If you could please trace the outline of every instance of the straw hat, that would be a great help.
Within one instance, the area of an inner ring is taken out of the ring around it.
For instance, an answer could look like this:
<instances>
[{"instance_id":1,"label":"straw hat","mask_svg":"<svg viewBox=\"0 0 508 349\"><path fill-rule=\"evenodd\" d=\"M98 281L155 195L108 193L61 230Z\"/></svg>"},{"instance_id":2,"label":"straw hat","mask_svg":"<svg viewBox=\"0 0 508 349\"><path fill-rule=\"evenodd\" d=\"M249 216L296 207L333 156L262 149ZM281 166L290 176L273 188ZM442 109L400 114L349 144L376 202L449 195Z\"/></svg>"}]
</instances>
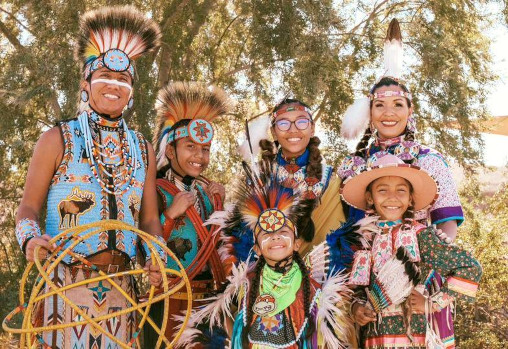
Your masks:
<instances>
[{"instance_id":1,"label":"straw hat","mask_svg":"<svg viewBox=\"0 0 508 349\"><path fill-rule=\"evenodd\" d=\"M367 169L359 174L351 177L344 181L341 187L341 196L348 204L362 210L366 210L368 207L365 196L368 185L378 178L389 176L394 176L401 177L409 181L413 188L413 197L415 210L420 210L426 208L435 202L438 196L438 186L436 182L429 173L415 165L406 164L396 156L391 154L385 154L380 157L375 159Z\"/></svg>"}]
</instances>

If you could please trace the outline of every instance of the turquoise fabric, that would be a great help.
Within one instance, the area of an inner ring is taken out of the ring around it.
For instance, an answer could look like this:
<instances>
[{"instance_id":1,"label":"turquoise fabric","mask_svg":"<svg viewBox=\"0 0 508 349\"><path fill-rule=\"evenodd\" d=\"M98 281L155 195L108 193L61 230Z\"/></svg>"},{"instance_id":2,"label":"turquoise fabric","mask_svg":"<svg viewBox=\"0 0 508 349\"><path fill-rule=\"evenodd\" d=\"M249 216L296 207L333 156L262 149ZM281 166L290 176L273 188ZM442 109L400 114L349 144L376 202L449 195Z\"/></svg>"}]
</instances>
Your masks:
<instances>
[{"instance_id":1,"label":"turquoise fabric","mask_svg":"<svg viewBox=\"0 0 508 349\"><path fill-rule=\"evenodd\" d=\"M200 245L197 233L190 219L186 215L183 219L183 226L176 225L174 228L168 241L168 245L180 260L184 267L186 268L193 262L197 255ZM196 184L196 186L203 199L206 212L201 212L201 219L204 221L213 211L213 205L201 185ZM161 187L158 188L164 195L168 207L173 203L173 196ZM169 258L167 262L167 268L179 269L175 261ZM160 217L162 225L165 223L165 218L162 213Z\"/></svg>"}]
</instances>

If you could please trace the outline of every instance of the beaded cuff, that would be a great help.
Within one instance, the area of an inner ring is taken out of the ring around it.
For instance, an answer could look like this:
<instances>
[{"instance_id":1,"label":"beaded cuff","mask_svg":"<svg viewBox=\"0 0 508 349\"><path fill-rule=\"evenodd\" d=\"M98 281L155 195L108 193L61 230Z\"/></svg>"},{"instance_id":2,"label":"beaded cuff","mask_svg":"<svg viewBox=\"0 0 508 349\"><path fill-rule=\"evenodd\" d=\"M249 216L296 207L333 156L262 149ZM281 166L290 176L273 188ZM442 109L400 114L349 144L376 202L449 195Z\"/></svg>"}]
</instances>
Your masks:
<instances>
[{"instance_id":1,"label":"beaded cuff","mask_svg":"<svg viewBox=\"0 0 508 349\"><path fill-rule=\"evenodd\" d=\"M19 244L24 254L25 252L25 245L27 241L33 237L42 236L42 233L38 224L35 220L24 218L17 223L15 233L16 231L16 236Z\"/></svg>"}]
</instances>

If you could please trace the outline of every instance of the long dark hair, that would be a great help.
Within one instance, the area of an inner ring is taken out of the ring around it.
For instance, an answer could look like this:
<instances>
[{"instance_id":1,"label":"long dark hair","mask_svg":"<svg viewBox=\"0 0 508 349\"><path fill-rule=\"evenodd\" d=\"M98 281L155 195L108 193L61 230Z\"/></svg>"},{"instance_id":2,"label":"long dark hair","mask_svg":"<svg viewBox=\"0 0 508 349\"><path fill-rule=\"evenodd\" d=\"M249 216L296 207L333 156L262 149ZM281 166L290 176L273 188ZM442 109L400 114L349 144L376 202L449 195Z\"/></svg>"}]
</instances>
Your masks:
<instances>
[{"instance_id":1,"label":"long dark hair","mask_svg":"<svg viewBox=\"0 0 508 349\"><path fill-rule=\"evenodd\" d=\"M263 256L261 255L255 267L255 275L249 288L246 309L246 314L243 315L247 318L245 322L247 325L242 330L242 343L244 348L249 348L249 342L248 335L250 326L253 319L253 312L252 308L258 295L260 282L263 268L266 262ZM306 337L310 337L314 331L314 319L311 317L310 308L312 300L311 297L311 287L308 269L305 264L299 253L295 251L293 255L293 259L298 265L302 274L302 278L304 299L304 312L307 322Z\"/></svg>"}]
</instances>

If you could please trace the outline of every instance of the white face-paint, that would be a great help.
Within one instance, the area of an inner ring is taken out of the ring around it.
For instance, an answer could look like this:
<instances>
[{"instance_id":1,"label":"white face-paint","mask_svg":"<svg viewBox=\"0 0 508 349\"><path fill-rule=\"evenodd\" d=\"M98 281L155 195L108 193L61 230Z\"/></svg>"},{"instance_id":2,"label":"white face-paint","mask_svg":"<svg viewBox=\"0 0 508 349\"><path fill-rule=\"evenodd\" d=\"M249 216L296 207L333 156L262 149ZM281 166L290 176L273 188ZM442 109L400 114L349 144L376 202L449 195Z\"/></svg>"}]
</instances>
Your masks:
<instances>
[{"instance_id":1,"label":"white face-paint","mask_svg":"<svg viewBox=\"0 0 508 349\"><path fill-rule=\"evenodd\" d=\"M278 235L288 242L289 248L293 248L292 247L293 242L291 238L282 234L280 235ZM267 235L261 242L261 249L263 249L265 243L266 244L272 237L271 235Z\"/></svg>"},{"instance_id":2,"label":"white face-paint","mask_svg":"<svg viewBox=\"0 0 508 349\"><path fill-rule=\"evenodd\" d=\"M111 85L117 85L117 86L126 88L130 91L132 90L132 86L129 84L125 82L120 81L113 79L106 79L98 78L100 79L95 79L91 81L91 84L99 83L103 83Z\"/></svg>"},{"instance_id":3,"label":"white face-paint","mask_svg":"<svg viewBox=\"0 0 508 349\"><path fill-rule=\"evenodd\" d=\"M284 238L285 240L289 240L288 241L289 248L292 248L292 244L293 242L291 238L287 236L283 235L281 235L283 239Z\"/></svg>"},{"instance_id":4,"label":"white face-paint","mask_svg":"<svg viewBox=\"0 0 508 349\"><path fill-rule=\"evenodd\" d=\"M269 235L265 237L261 242L261 249L263 249L264 244L268 242L271 238L271 236Z\"/></svg>"}]
</instances>

